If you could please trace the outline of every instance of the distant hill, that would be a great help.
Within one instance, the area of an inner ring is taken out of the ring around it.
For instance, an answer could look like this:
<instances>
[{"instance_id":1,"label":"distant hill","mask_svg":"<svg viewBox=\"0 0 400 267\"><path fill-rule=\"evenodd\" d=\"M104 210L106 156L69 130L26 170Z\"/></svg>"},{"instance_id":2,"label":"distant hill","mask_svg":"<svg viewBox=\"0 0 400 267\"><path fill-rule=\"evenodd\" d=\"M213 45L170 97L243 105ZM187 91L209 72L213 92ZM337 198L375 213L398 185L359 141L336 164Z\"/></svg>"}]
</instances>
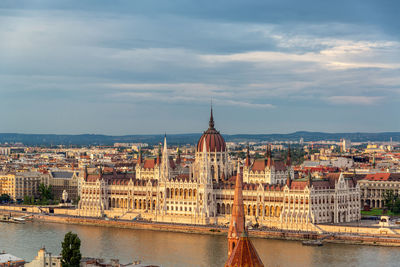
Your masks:
<instances>
[{"instance_id":1,"label":"distant hill","mask_svg":"<svg viewBox=\"0 0 400 267\"><path fill-rule=\"evenodd\" d=\"M118 142L143 142L153 145L162 142L164 135L135 135L115 136L91 134L73 135L41 134L0 133L0 143L14 143L19 142L30 146L43 145L47 146L52 145L112 145ZM364 133L330 133L316 132L298 131L298 132L286 134L240 134L230 135L222 134L226 141L240 142L245 141L254 142L266 141L270 142L275 141L299 141L302 137L305 142L310 141L319 141L323 140L338 141L343 138L349 139L353 142L380 141L390 141L391 136L394 142L400 142L400 132ZM191 134L172 134L168 135L168 143L176 145L195 144L201 136L201 133L195 133Z\"/></svg>"}]
</instances>

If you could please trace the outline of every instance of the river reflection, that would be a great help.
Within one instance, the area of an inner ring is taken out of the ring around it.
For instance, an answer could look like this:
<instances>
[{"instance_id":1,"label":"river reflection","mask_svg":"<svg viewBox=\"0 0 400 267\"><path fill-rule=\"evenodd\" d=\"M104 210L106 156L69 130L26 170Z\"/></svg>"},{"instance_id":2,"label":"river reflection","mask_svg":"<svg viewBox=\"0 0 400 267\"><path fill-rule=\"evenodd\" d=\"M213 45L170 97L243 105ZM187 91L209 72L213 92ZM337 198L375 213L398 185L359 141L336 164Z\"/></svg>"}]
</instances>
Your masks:
<instances>
[{"instance_id":1,"label":"river reflection","mask_svg":"<svg viewBox=\"0 0 400 267\"><path fill-rule=\"evenodd\" d=\"M225 236L216 236L137 230L61 224L43 223L36 222L23 224L0 224L0 249L30 261L35 257L39 248L44 245L48 251L57 254L61 252L61 242L66 232L72 231L78 234L82 241L82 255L107 259L118 258L124 263L139 259L146 263L157 264L163 266L223 266L227 256L227 241ZM263 261L266 266L399 266L400 258L400 248L329 244L319 247L302 247L301 242L259 239L253 238L253 242Z\"/></svg>"}]
</instances>

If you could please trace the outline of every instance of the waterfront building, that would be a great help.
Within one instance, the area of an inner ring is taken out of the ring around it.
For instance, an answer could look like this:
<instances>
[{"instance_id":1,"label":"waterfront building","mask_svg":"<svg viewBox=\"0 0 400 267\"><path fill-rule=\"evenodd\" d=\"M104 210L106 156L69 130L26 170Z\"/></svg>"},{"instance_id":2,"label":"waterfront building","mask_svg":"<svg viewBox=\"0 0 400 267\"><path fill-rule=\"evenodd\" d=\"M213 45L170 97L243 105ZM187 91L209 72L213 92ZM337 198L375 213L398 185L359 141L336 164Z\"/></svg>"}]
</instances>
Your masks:
<instances>
[{"instance_id":1,"label":"waterfront building","mask_svg":"<svg viewBox=\"0 0 400 267\"><path fill-rule=\"evenodd\" d=\"M359 180L358 183L360 187L361 201L361 207L378 208L383 208L385 205L385 201L384 197L386 191L392 190L395 195L400 195L400 173L375 173L373 174L368 174Z\"/></svg>"},{"instance_id":2,"label":"waterfront building","mask_svg":"<svg viewBox=\"0 0 400 267\"><path fill-rule=\"evenodd\" d=\"M8 194L13 201L22 201L25 196L32 196L36 198L39 197L39 186L43 179L43 175L38 172L14 172L12 173L6 172L4 173L0 173L0 194Z\"/></svg>"},{"instance_id":3,"label":"waterfront building","mask_svg":"<svg viewBox=\"0 0 400 267\"><path fill-rule=\"evenodd\" d=\"M47 186L51 186L52 192L55 200L61 200L63 192L66 191L68 195L70 201L78 199L78 187L80 179L79 175L80 175L79 171L75 171L73 170L69 171L65 170L55 170L47 172L49 174L45 176L44 182Z\"/></svg>"},{"instance_id":4,"label":"waterfront building","mask_svg":"<svg viewBox=\"0 0 400 267\"><path fill-rule=\"evenodd\" d=\"M356 221L360 219L360 192L358 186L354 180L339 173L315 179L310 178L296 179L291 165L290 150L288 152L286 162L272 161L270 148L265 159L251 159L248 153L243 167L235 171L223 137L215 128L212 110L208 127L197 143L194 163L186 165L180 160L179 155L174 159L169 156L166 136L161 153L161 147L155 158L143 159L140 152L134 173L119 173L115 169L100 168L91 174L85 169L81 185L81 199L78 207L80 216L105 216L129 219L141 218L153 221L198 224L228 224L231 217L234 197L234 182L238 175L243 175L243 190L244 212L249 223L265 226L289 229L309 229L314 223L335 223Z\"/></svg>"}]
</instances>

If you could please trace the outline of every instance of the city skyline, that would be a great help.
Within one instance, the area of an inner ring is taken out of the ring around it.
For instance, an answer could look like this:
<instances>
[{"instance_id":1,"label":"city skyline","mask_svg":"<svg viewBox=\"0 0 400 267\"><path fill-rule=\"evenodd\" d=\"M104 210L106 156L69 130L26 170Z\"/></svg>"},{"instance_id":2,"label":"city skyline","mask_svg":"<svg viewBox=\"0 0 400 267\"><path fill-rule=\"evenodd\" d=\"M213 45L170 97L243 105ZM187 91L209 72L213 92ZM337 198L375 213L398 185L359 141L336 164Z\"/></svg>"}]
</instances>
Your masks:
<instances>
[{"instance_id":1,"label":"city skyline","mask_svg":"<svg viewBox=\"0 0 400 267\"><path fill-rule=\"evenodd\" d=\"M0 111L3 115L1 132L52 134L84 134L88 133L112 135L179 133L200 133L207 124L210 100L213 99L216 124L221 133L232 134L290 133L302 130L324 132L378 132L399 131L400 120L397 115L400 90L399 70L400 66L400 24L397 18L400 5L392 1L378 3L371 1L338 1L331 3L286 1L281 4L268 2L254 4L238 1L199 4L193 1L131 3L123 1L112 4L102 1L71 4L67 1L2 1L0 8L0 44Z\"/></svg>"}]
</instances>

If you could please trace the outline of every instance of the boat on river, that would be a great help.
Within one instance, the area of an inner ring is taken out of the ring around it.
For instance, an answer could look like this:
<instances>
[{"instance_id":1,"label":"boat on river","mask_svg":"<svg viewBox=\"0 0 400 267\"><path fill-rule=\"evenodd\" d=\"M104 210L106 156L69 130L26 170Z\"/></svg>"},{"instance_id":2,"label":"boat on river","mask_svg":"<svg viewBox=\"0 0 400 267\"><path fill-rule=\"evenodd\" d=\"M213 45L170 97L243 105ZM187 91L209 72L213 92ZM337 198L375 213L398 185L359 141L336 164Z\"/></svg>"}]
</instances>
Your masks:
<instances>
[{"instance_id":1,"label":"boat on river","mask_svg":"<svg viewBox=\"0 0 400 267\"><path fill-rule=\"evenodd\" d=\"M307 241L302 241L302 245L307 246L323 246L323 244L321 240L305 240Z\"/></svg>"},{"instance_id":2,"label":"boat on river","mask_svg":"<svg viewBox=\"0 0 400 267\"><path fill-rule=\"evenodd\" d=\"M17 219L10 216L4 215L3 214L0 218L0 222L11 223L21 224L25 223L25 220L21 218L19 218Z\"/></svg>"}]
</instances>

